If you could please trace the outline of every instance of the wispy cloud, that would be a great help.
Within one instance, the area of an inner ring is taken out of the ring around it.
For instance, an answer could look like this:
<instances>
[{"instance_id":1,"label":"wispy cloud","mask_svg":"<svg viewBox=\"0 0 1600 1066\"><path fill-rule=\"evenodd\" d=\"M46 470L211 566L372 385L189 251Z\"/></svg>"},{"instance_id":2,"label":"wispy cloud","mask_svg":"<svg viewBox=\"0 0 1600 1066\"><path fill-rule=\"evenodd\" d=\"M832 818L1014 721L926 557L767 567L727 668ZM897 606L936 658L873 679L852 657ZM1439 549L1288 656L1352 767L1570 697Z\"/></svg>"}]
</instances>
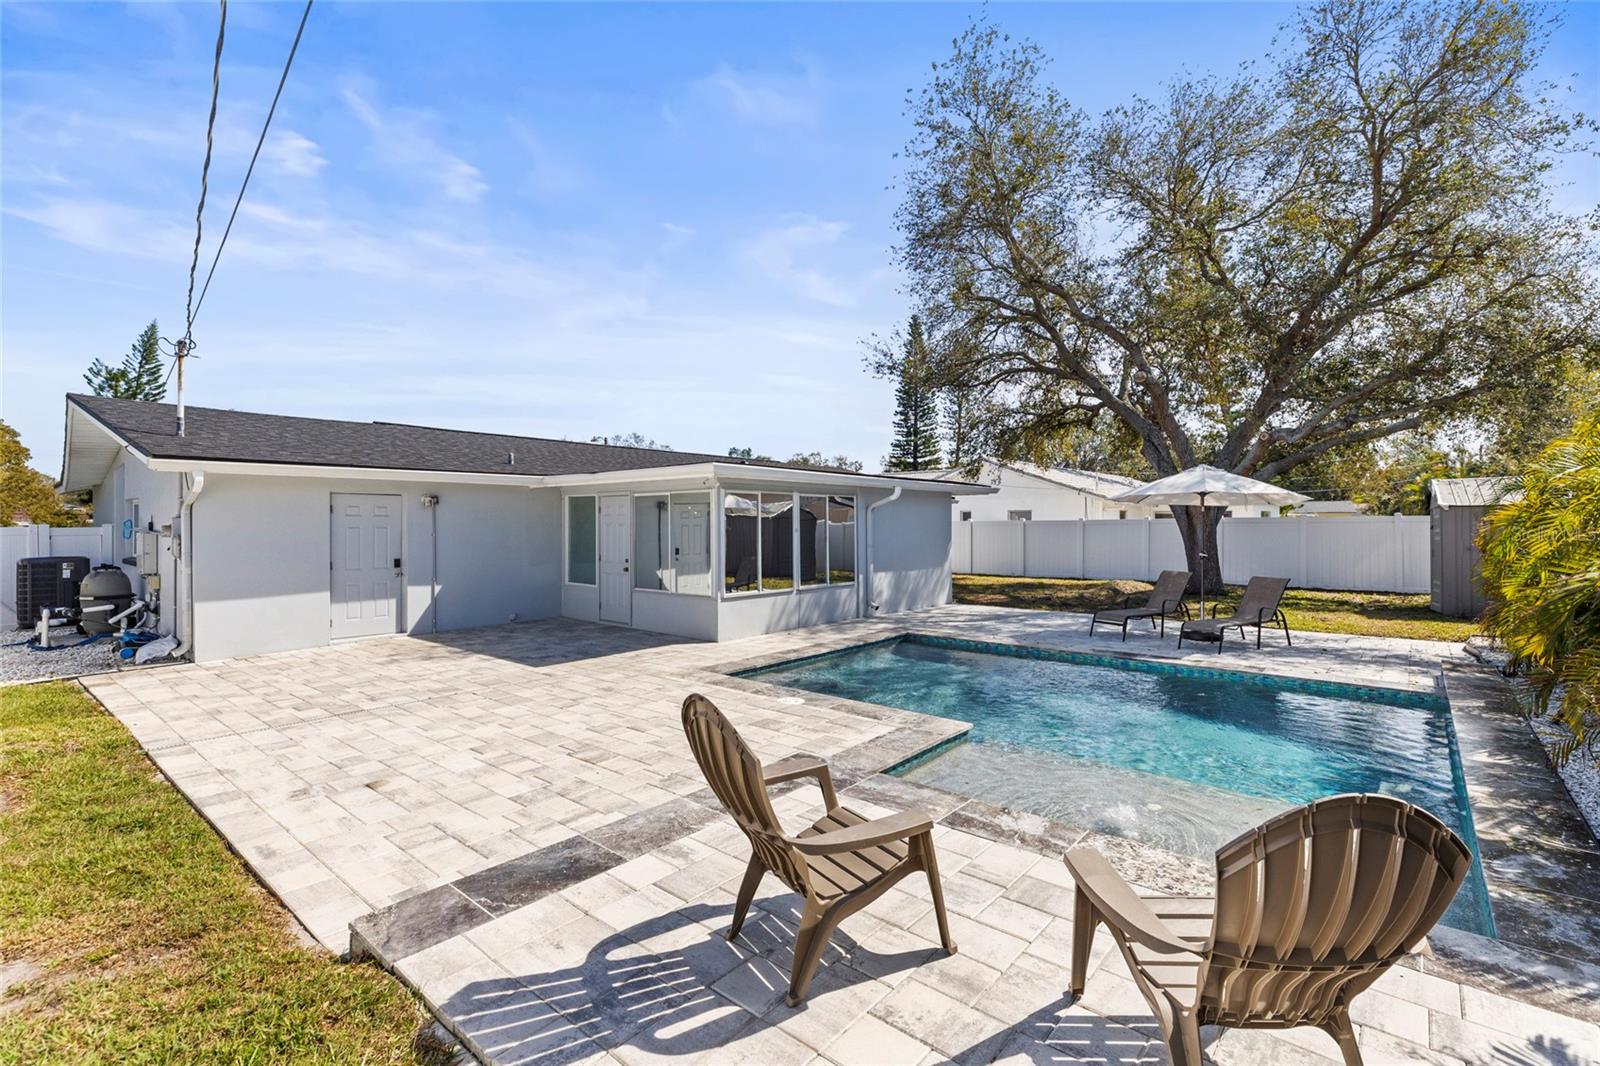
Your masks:
<instances>
[{"instance_id":1,"label":"wispy cloud","mask_svg":"<svg viewBox=\"0 0 1600 1066\"><path fill-rule=\"evenodd\" d=\"M283 173L298 177L313 177L328 164L316 142L292 130L284 130L271 135L264 148L265 156Z\"/></svg>"},{"instance_id":2,"label":"wispy cloud","mask_svg":"<svg viewBox=\"0 0 1600 1066\"><path fill-rule=\"evenodd\" d=\"M815 124L820 116L823 86L820 74L814 65L806 63L799 74L782 75L752 71L740 71L724 63L716 66L713 71L696 82L696 89L702 96L725 108L742 121L763 125L786 126Z\"/></svg>"},{"instance_id":3,"label":"wispy cloud","mask_svg":"<svg viewBox=\"0 0 1600 1066\"><path fill-rule=\"evenodd\" d=\"M665 238L663 242L663 247L668 250L680 248L689 243L694 237L697 231L692 227L670 221L663 221L660 225Z\"/></svg>"},{"instance_id":4,"label":"wispy cloud","mask_svg":"<svg viewBox=\"0 0 1600 1066\"><path fill-rule=\"evenodd\" d=\"M853 306L857 298L849 287L831 277L816 266L803 262L804 258L837 243L849 227L843 222L804 218L767 230L757 235L744 249L744 258L771 279L791 288L801 295L812 300L837 306Z\"/></svg>"},{"instance_id":5,"label":"wispy cloud","mask_svg":"<svg viewBox=\"0 0 1600 1066\"><path fill-rule=\"evenodd\" d=\"M398 109L386 111L375 101L376 88L366 79L351 79L341 87L340 96L353 115L372 133L376 150L381 157L433 183L449 199L469 203L478 201L489 187L478 168L442 146L429 130L431 116L426 112Z\"/></svg>"},{"instance_id":6,"label":"wispy cloud","mask_svg":"<svg viewBox=\"0 0 1600 1066\"><path fill-rule=\"evenodd\" d=\"M550 194L565 194L581 187L584 179L580 168L569 158L555 149L526 123L518 119L511 119L508 124L514 140L522 149L526 158L526 171L529 184L535 192Z\"/></svg>"}]
</instances>

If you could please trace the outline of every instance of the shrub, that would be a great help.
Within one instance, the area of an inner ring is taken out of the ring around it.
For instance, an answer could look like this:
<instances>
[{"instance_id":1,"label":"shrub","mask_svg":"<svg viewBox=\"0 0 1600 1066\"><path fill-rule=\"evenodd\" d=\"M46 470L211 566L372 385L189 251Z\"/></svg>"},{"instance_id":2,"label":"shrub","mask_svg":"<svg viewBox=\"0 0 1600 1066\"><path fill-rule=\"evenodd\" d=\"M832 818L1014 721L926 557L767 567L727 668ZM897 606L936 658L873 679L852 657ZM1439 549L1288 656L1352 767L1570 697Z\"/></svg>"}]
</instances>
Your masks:
<instances>
[{"instance_id":1,"label":"shrub","mask_svg":"<svg viewBox=\"0 0 1600 1066\"><path fill-rule=\"evenodd\" d=\"M1530 713L1553 716L1571 734L1554 754L1562 763L1581 745L1593 754L1600 737L1600 414L1581 419L1570 434L1551 443L1524 471L1521 478L1522 498L1492 510L1479 539L1483 551L1482 574L1489 600L1484 629L1505 644L1515 666L1526 677Z\"/></svg>"}]
</instances>

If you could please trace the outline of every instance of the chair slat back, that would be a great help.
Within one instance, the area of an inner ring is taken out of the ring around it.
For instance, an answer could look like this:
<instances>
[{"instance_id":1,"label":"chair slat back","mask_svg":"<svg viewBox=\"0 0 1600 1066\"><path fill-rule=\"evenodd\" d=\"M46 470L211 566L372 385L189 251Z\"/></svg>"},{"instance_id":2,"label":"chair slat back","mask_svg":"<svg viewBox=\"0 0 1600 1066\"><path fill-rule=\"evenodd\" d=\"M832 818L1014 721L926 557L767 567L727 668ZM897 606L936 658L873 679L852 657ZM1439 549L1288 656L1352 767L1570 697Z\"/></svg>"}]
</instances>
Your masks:
<instances>
[{"instance_id":1,"label":"chair slat back","mask_svg":"<svg viewBox=\"0 0 1600 1066\"><path fill-rule=\"evenodd\" d=\"M733 726L708 698L693 693L683 703L682 720L688 743L712 791L750 841L753 849L765 866L796 892L809 895L809 875L802 857L786 841L783 829L773 810L763 780L762 765Z\"/></svg>"},{"instance_id":2,"label":"chair slat back","mask_svg":"<svg viewBox=\"0 0 1600 1066\"><path fill-rule=\"evenodd\" d=\"M1278 816L1224 846L1217 854L1216 913L1200 1002L1204 1022L1231 1024L1268 1020L1317 1025L1338 1003L1346 1003L1418 944L1446 910L1470 868L1471 852L1458 836L1430 813L1386 795L1352 794L1327 798Z\"/></svg>"},{"instance_id":3,"label":"chair slat back","mask_svg":"<svg viewBox=\"0 0 1600 1066\"><path fill-rule=\"evenodd\" d=\"M1254 620L1258 618L1270 618L1277 609L1290 582L1289 578L1261 577L1252 577L1248 583L1236 611L1238 617Z\"/></svg>"},{"instance_id":4,"label":"chair slat back","mask_svg":"<svg viewBox=\"0 0 1600 1066\"><path fill-rule=\"evenodd\" d=\"M1188 571L1172 570L1164 570L1158 576L1146 605L1149 609L1163 609L1167 603L1180 600L1187 586L1190 575Z\"/></svg>"}]
</instances>

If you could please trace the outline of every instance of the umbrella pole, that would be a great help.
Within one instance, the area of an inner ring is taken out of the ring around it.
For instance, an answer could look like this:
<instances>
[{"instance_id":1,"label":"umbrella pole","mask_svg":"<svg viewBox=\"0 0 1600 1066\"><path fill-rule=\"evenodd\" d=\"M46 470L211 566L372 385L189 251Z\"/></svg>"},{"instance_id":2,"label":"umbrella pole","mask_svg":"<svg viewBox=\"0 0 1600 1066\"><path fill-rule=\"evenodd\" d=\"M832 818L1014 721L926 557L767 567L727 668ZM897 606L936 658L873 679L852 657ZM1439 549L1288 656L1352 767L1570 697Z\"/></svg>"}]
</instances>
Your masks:
<instances>
[{"instance_id":1,"label":"umbrella pole","mask_svg":"<svg viewBox=\"0 0 1600 1066\"><path fill-rule=\"evenodd\" d=\"M1206 536L1208 525L1206 518L1206 493L1203 492L1199 494L1202 516L1199 541L1200 550L1198 554L1201 568L1200 587L1200 618L1205 619L1206 577Z\"/></svg>"}]
</instances>

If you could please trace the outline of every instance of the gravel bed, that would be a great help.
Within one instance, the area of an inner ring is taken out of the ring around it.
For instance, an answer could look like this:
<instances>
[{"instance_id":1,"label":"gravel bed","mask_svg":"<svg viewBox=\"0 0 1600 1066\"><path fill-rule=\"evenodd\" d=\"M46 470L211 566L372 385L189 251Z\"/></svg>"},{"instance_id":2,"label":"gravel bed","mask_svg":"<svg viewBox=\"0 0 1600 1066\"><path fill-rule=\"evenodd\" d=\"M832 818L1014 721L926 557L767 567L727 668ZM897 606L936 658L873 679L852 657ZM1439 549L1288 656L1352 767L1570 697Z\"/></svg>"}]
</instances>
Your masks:
<instances>
[{"instance_id":1,"label":"gravel bed","mask_svg":"<svg viewBox=\"0 0 1600 1066\"><path fill-rule=\"evenodd\" d=\"M113 671L120 668L120 661L116 656L117 641L105 639L88 645L36 651L24 644L19 646L12 641L27 640L27 630L5 632L4 647L0 647L0 684L79 676Z\"/></svg>"},{"instance_id":2,"label":"gravel bed","mask_svg":"<svg viewBox=\"0 0 1600 1066\"><path fill-rule=\"evenodd\" d=\"M1591 832L1600 842L1600 760L1580 746L1557 772L1589 826ZM1497 669L1503 668L1509 659L1508 654L1496 644L1476 636L1467 641L1464 650L1475 659ZM1565 728L1546 718L1528 718L1529 728L1549 752L1571 735Z\"/></svg>"},{"instance_id":3,"label":"gravel bed","mask_svg":"<svg viewBox=\"0 0 1600 1066\"><path fill-rule=\"evenodd\" d=\"M1600 842L1600 761L1580 746L1558 771L1575 803L1588 823L1591 832ZM1548 751L1570 736L1566 729L1546 720L1529 720L1530 727Z\"/></svg>"}]
</instances>

